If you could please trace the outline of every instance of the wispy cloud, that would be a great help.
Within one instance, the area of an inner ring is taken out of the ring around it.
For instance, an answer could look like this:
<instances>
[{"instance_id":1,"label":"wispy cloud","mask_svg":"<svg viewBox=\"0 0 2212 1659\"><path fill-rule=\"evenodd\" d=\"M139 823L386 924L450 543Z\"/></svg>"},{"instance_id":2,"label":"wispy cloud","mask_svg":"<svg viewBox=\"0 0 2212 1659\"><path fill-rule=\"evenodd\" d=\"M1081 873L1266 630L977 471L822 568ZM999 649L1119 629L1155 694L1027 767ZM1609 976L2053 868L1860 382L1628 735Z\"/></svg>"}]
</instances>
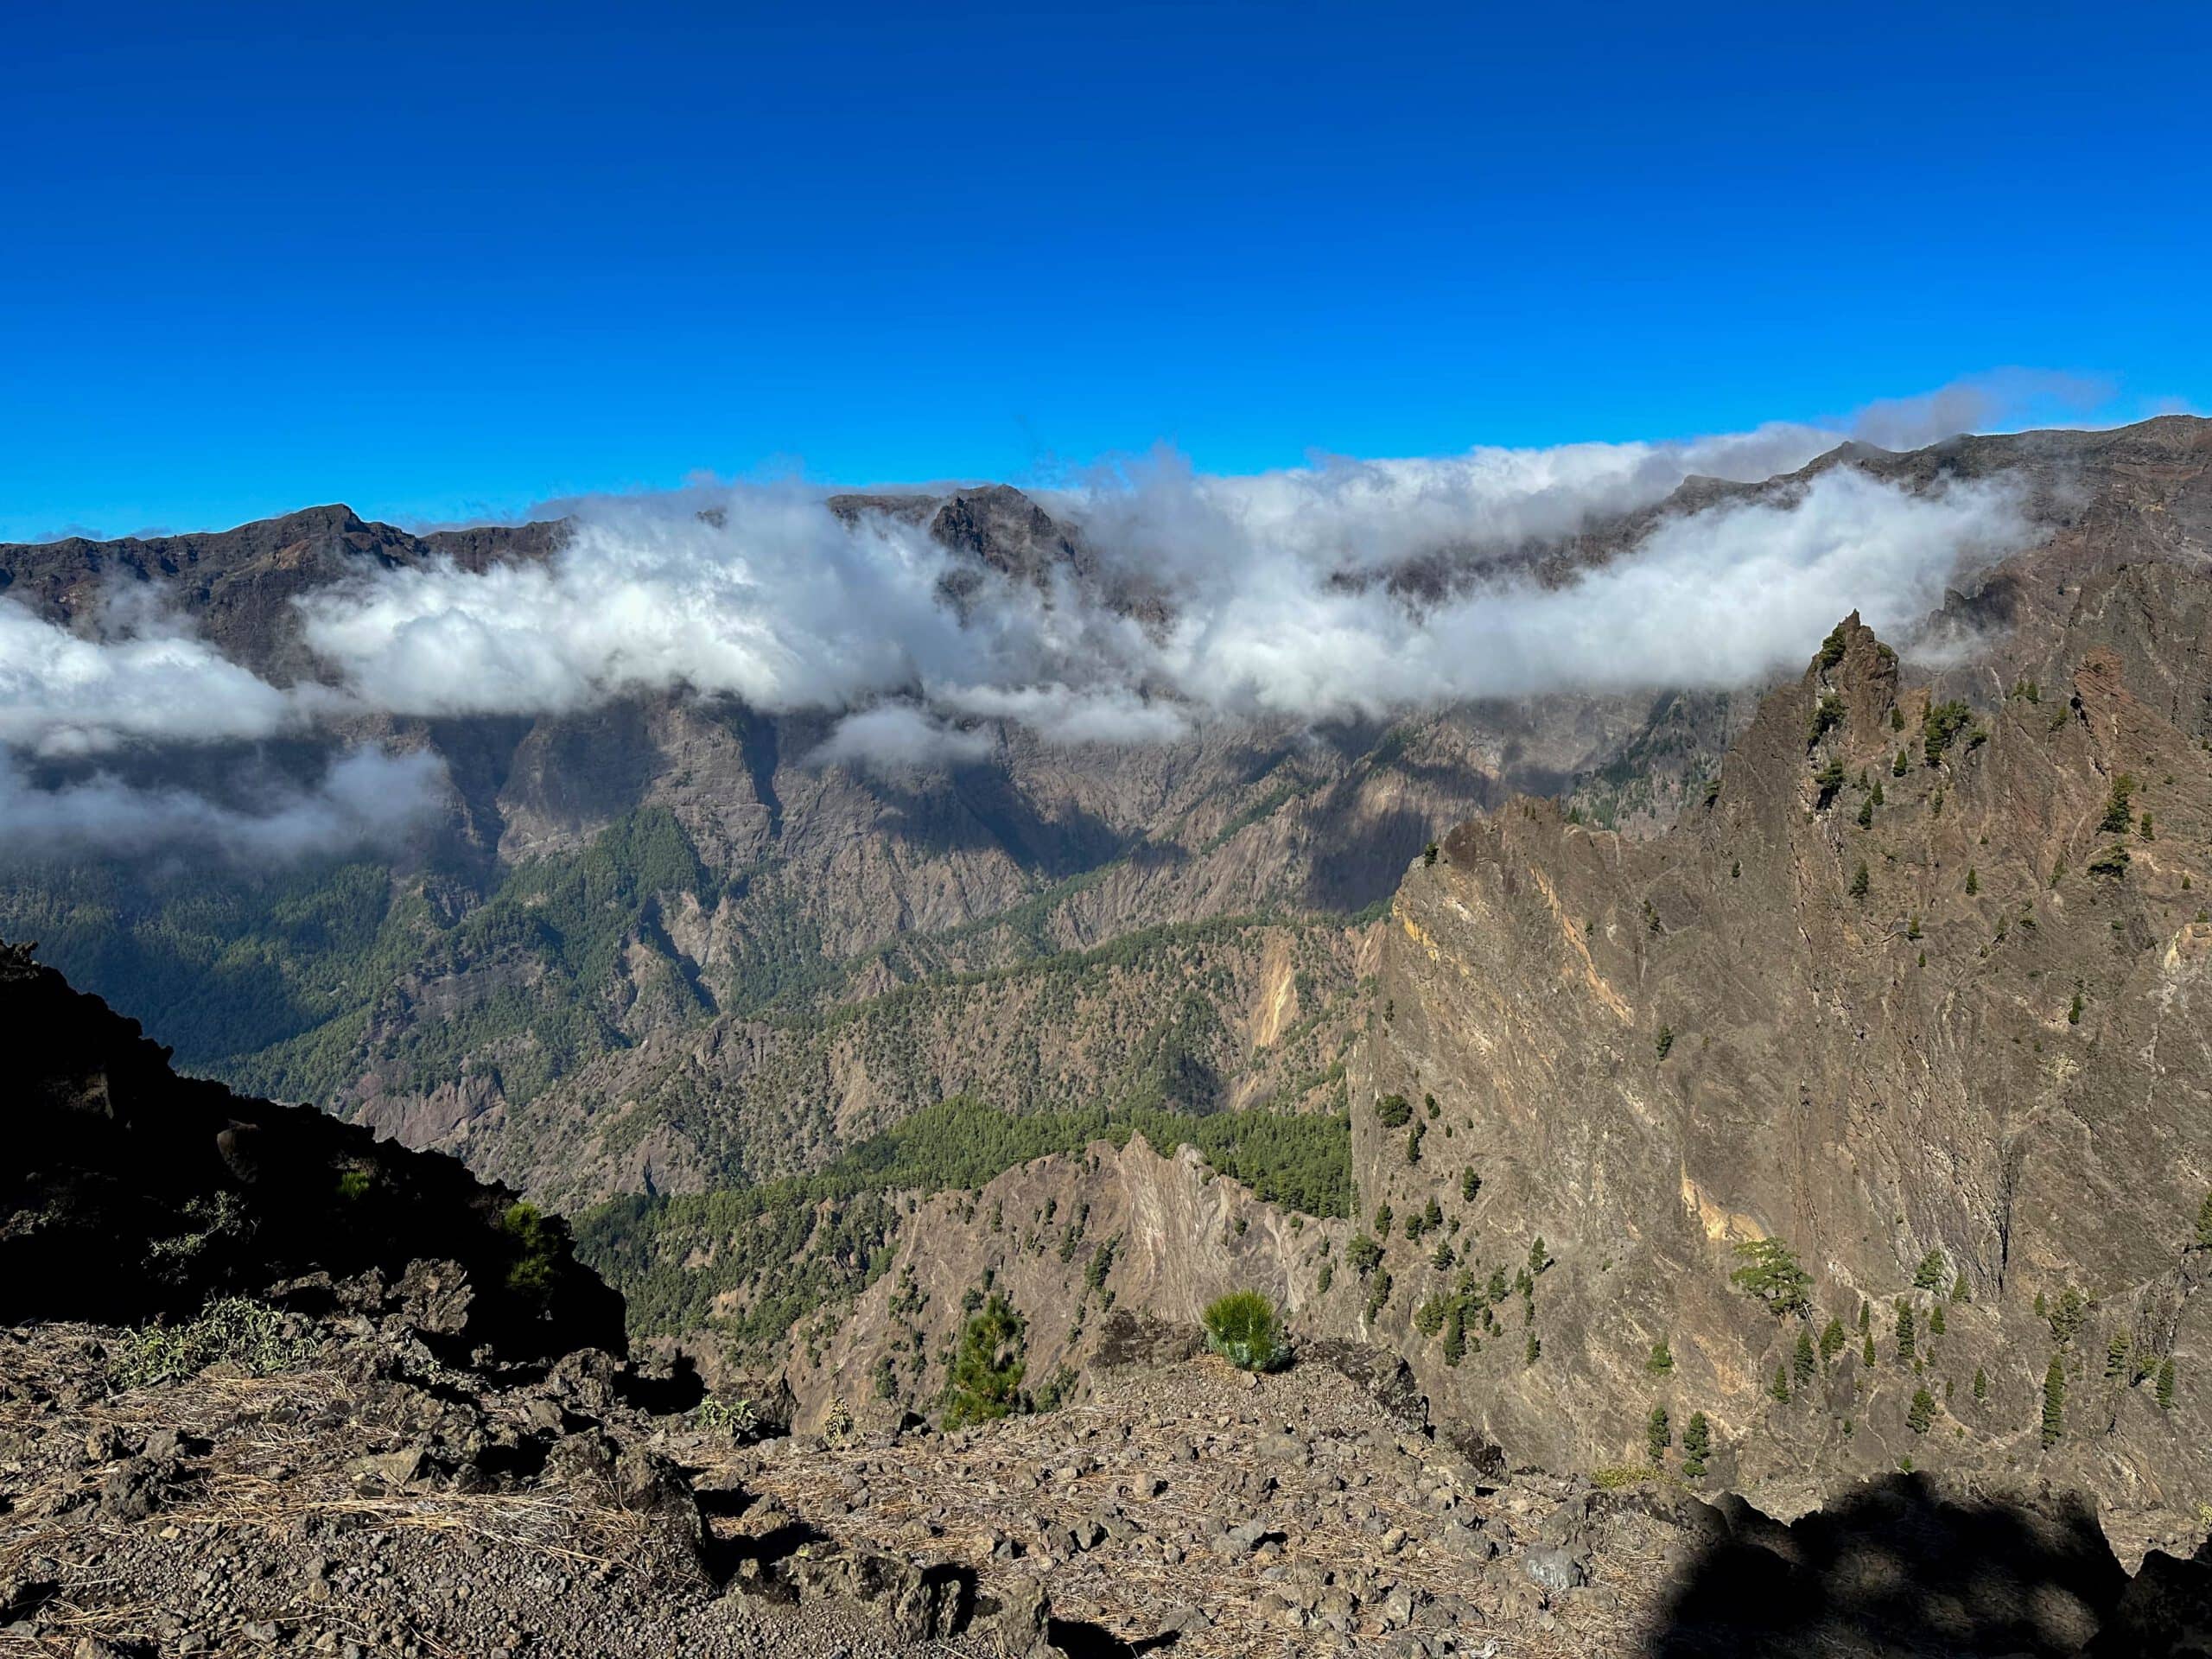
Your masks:
<instances>
[{"instance_id":1,"label":"wispy cloud","mask_svg":"<svg viewBox=\"0 0 2212 1659\"><path fill-rule=\"evenodd\" d=\"M135 856L158 851L191 851L255 867L369 848L392 849L437 819L444 809L447 785L443 762L426 751L396 752L369 745L340 754L315 785L266 786L238 804L223 804L187 789L134 785L105 772L52 789L35 786L15 758L0 752L0 861L20 863L49 857Z\"/></svg>"}]
</instances>

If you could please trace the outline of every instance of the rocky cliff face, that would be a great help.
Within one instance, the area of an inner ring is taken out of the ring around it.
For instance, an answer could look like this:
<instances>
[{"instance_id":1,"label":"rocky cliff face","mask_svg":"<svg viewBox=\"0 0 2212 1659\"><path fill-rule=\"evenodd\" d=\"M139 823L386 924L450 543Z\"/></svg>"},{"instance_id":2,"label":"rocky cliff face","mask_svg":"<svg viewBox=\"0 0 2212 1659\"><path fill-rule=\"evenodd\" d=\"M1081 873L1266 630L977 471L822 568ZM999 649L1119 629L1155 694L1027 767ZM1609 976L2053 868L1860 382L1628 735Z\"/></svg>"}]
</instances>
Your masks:
<instances>
[{"instance_id":1,"label":"rocky cliff face","mask_svg":"<svg viewBox=\"0 0 2212 1659\"><path fill-rule=\"evenodd\" d=\"M1464 1294L1462 1272L1395 1231L1383 1254L1396 1288L1370 1327L1405 1348L1429 1389L1523 1457L1560 1466L1642 1460L1653 1409L1707 1412L1739 1482L1807 1495L1840 1473L1915 1462L2087 1486L2156 1532L2212 1491L2211 1304L2196 1294L2212 1265L2197 1217L2212 1184L2212 1051L2204 1041L2212 815L2212 583L2204 567L2203 456L2134 480L2153 557L2096 514L1984 585L2017 596L2023 625L1976 666L1921 682L1853 618L1840 626L1799 682L1773 693L1727 757L1712 795L1666 835L1639 843L1570 822L1552 804L1522 801L1459 829L1404 880L1384 933L1376 1012L1351 1071L1362 1217L1435 1204L1460 1230L1459 1263L1540 1268L1507 1303L1504 1334L1454 1366L1417 1320L1423 1306ZM1786 1283L1739 1280L1762 1240L1784 1246L1806 1274L1802 1313Z\"/></svg>"}]
</instances>

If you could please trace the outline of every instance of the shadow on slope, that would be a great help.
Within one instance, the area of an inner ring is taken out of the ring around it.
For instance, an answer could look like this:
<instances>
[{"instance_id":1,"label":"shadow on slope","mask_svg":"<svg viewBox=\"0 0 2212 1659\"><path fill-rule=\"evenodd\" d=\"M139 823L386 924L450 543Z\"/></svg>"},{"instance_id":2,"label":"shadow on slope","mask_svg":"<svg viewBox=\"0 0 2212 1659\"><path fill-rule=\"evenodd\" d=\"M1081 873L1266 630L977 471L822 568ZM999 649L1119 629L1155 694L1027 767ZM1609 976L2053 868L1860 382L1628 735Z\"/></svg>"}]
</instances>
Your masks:
<instances>
[{"instance_id":1,"label":"shadow on slope","mask_svg":"<svg viewBox=\"0 0 2212 1659\"><path fill-rule=\"evenodd\" d=\"M448 1326L514 1359L550 1357L584 1346L625 1351L621 1300L572 1255L568 1228L441 1154L412 1151L313 1109L235 1095L218 1084L179 1077L140 1027L35 961L29 947L0 944L0 1027L10 1033L1 1124L9 1154L0 1163L0 1325L59 1319L121 1323L189 1315L211 1296L261 1294L281 1281L376 1274L387 1285L409 1280L417 1263L453 1262L466 1274L469 1290Z\"/></svg>"},{"instance_id":2,"label":"shadow on slope","mask_svg":"<svg viewBox=\"0 0 2212 1659\"><path fill-rule=\"evenodd\" d=\"M1923 1474L1882 1477L1834 1505L1783 1526L1732 1494L1693 1510L1705 1543L1676 1588L1662 1626L1645 1650L1656 1659L1778 1659L1809 1654L1904 1656L2035 1656L2039 1659L2202 1655L2212 1591L2212 1559L2184 1562L2155 1553L2132 1581L2108 1546L2090 1503L2076 1495L2044 1507L1944 1495Z\"/></svg>"}]
</instances>

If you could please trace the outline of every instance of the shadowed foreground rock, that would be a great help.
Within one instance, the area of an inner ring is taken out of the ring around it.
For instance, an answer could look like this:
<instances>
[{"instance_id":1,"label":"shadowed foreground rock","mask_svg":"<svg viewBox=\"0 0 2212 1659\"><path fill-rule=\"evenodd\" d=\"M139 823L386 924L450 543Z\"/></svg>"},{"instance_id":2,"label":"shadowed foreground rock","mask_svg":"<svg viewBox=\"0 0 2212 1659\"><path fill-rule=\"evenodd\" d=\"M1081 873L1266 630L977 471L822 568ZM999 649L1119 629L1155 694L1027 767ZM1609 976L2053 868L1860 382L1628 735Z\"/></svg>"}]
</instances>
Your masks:
<instances>
[{"instance_id":1,"label":"shadowed foreground rock","mask_svg":"<svg viewBox=\"0 0 2212 1659\"><path fill-rule=\"evenodd\" d=\"M518 1205L511 1190L480 1182L453 1159L411 1151L312 1109L235 1096L219 1084L175 1076L166 1049L143 1038L137 1025L34 961L29 947L0 945L0 1027L10 1032L0 1180L0 1324L51 1319L133 1322L193 1313L211 1295L259 1294L276 1282L320 1274L335 1279L374 1273L397 1282L417 1260L458 1262L469 1289L418 1321L435 1341L494 1344L507 1358L550 1357L581 1348L625 1349L621 1300L572 1256L564 1224Z\"/></svg>"}]
</instances>

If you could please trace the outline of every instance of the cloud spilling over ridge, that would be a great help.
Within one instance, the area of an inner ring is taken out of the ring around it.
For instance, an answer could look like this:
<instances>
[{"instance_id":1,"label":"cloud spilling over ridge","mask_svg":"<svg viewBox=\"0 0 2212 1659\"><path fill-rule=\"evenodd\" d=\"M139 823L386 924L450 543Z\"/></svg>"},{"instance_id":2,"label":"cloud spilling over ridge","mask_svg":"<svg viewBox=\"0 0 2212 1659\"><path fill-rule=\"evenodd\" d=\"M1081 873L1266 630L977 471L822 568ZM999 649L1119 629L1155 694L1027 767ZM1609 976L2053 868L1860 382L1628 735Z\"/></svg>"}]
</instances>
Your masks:
<instances>
[{"instance_id":1,"label":"cloud spilling over ridge","mask_svg":"<svg viewBox=\"0 0 2212 1659\"><path fill-rule=\"evenodd\" d=\"M445 765L435 754L365 746L340 754L313 787L272 787L246 805L225 805L188 790L135 785L106 772L49 790L35 786L14 757L0 752L0 863L54 856L137 855L156 851L188 851L217 856L243 865L264 865L369 848L394 849L442 812L447 791Z\"/></svg>"},{"instance_id":2,"label":"cloud spilling over ridge","mask_svg":"<svg viewBox=\"0 0 2212 1659\"><path fill-rule=\"evenodd\" d=\"M1383 717L1471 699L1745 684L1799 667L1824 632L1853 608L1901 641L1964 567L2024 545L2030 533L2001 483L1911 494L1844 467L1754 499L1638 519L1637 543L1564 581L1539 582L1520 556L1660 505L1693 474L1752 482L1802 466L1840 436L1809 426L1776 426L1683 443L1585 444L1410 461L1330 460L1253 477L1207 476L1160 454L1039 497L1079 537L1095 580L1048 552L1041 582L1002 577L894 513L833 514L807 486L714 486L576 504L569 541L549 560L468 571L447 563L385 570L300 600L301 632L327 683L272 687L156 613L120 610L84 638L0 598L0 752L64 759L186 743L252 741L365 717L572 713L634 694L728 696L767 713L824 711L842 717L814 761L874 772L979 763L1013 730L1050 746L1168 743L1217 722ZM103 778L42 791L0 753L0 832L23 844L120 850L162 842L273 858L395 837L422 820L445 788L427 759L365 748L337 760L319 788L238 807ZM1954 417L1950 405L1886 410L1895 431ZM1421 560L1450 579L1410 585L1378 579Z\"/></svg>"},{"instance_id":3,"label":"cloud spilling over ridge","mask_svg":"<svg viewBox=\"0 0 2212 1659\"><path fill-rule=\"evenodd\" d=\"M1797 468L1844 440L1842 433L1777 423L1748 433L1673 442L1580 443L1533 449L1483 447L1453 457L1370 461L1323 455L1305 467L1239 477L1198 474L1165 452L1112 468L1084 486L1039 494L1047 509L1080 522L1110 556L1141 561L1154 573L1202 578L1230 545L1245 544L1315 566L1386 568L1442 547L1508 547L1570 536L1593 521L1656 505L1692 475L1753 483Z\"/></svg>"},{"instance_id":4,"label":"cloud spilling over ridge","mask_svg":"<svg viewBox=\"0 0 2212 1659\"><path fill-rule=\"evenodd\" d=\"M1170 676L1182 694L1213 709L1314 717L1355 713L1374 715L1444 702L1549 693L1739 686L1800 666L1823 632L1854 607L1876 628L1897 634L1936 606L1961 565L1983 561L2020 543L2026 533L2007 490L1957 486L1941 495L1916 498L1846 468L1815 479L1793 502L1733 504L1661 523L1633 552L1558 588L1518 580L1487 584L1429 607L1409 607L1377 587L1352 593L1302 581L1279 567L1231 583L1205 613L1179 626L1165 654Z\"/></svg>"},{"instance_id":5,"label":"cloud spilling over ridge","mask_svg":"<svg viewBox=\"0 0 2212 1659\"><path fill-rule=\"evenodd\" d=\"M986 601L954 607L940 589L960 557L887 514L845 524L790 488L696 492L594 505L569 548L547 564L467 574L445 566L395 573L307 601L307 639L365 706L409 715L567 710L636 690L728 693L762 709L849 711L823 760L951 765L987 753L961 723L1011 725L1052 744L1164 742L1206 721L1379 716L1467 699L1745 683L1798 664L1835 620L1854 608L1895 632L1932 608L1961 567L2018 545L2026 533L2005 489L1967 486L1918 496L1838 467L1783 495L1658 518L1633 550L1555 587L1513 567L1426 601L1344 575L1391 569L1421 554L1523 547L1660 499L1697 466L1756 474L1799 457L1823 435L1773 432L1698 446L1578 446L1571 452L1482 452L1457 462L1337 463L1258 479L1207 479L1165 460L1052 502L1112 575L1141 581L1164 601L1166 620L1147 626L1107 605L1061 568L1043 588L994 578Z\"/></svg>"}]
</instances>

